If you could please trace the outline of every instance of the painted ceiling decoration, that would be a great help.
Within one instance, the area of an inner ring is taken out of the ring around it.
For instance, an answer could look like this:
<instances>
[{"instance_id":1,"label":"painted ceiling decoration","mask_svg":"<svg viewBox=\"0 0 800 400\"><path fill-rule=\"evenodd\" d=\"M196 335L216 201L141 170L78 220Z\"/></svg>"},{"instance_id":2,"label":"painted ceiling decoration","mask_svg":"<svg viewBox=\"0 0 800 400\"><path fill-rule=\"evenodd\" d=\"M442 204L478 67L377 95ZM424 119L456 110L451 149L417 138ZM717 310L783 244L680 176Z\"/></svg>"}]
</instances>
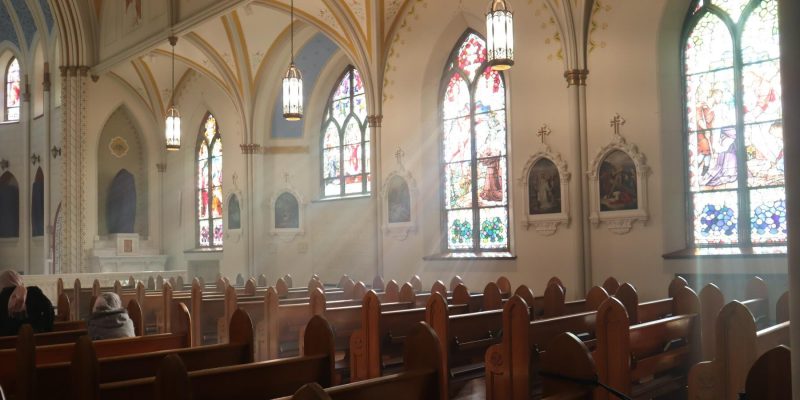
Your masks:
<instances>
[{"instance_id":1,"label":"painted ceiling decoration","mask_svg":"<svg viewBox=\"0 0 800 400\"><path fill-rule=\"evenodd\" d=\"M10 42L19 48L19 41L17 35L16 25L11 19L10 15L5 7L0 2L0 42L6 41Z\"/></svg>"}]
</instances>

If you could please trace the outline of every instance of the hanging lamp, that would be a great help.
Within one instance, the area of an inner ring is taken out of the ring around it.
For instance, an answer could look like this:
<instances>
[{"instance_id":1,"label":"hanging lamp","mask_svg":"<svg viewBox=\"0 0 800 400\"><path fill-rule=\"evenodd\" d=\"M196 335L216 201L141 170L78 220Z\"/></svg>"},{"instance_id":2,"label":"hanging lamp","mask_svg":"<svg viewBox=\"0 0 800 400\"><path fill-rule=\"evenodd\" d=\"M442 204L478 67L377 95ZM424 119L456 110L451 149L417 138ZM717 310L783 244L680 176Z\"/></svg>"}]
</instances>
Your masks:
<instances>
[{"instance_id":1,"label":"hanging lamp","mask_svg":"<svg viewBox=\"0 0 800 400\"><path fill-rule=\"evenodd\" d=\"M513 49L514 45L513 34L513 14L510 8L507 0L491 0L491 4L489 10L486 15L487 37L487 55L489 64L493 70L501 71L510 69L514 63L514 58Z\"/></svg>"},{"instance_id":2,"label":"hanging lamp","mask_svg":"<svg viewBox=\"0 0 800 400\"><path fill-rule=\"evenodd\" d=\"M169 42L172 47L172 88L170 106L167 111L166 116L166 127L165 131L166 147L168 151L177 151L180 149L181 141L181 123L180 114L177 108L174 104L175 94L175 82L174 78L175 74L175 46L177 42L177 37L173 35L169 37Z\"/></svg>"},{"instance_id":3,"label":"hanging lamp","mask_svg":"<svg viewBox=\"0 0 800 400\"><path fill-rule=\"evenodd\" d=\"M302 75L300 71L294 63L294 9L293 0L291 2L291 58L290 65L283 79L283 116L288 121L297 121L301 119L303 114L303 90Z\"/></svg>"}]
</instances>

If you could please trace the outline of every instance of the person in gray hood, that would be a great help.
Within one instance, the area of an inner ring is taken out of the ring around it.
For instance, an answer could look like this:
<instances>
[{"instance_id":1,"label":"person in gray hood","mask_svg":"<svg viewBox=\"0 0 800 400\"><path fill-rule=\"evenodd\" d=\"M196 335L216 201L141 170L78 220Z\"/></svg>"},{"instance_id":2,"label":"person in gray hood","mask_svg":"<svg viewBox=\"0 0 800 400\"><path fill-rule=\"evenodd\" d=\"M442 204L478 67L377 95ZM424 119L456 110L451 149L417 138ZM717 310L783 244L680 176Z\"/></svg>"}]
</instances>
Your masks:
<instances>
[{"instance_id":1,"label":"person in gray hood","mask_svg":"<svg viewBox=\"0 0 800 400\"><path fill-rule=\"evenodd\" d=\"M89 319L87 324L89 336L93 340L97 340L118 338L131 337L135 336L133 323L128 314L126 309L122 307L120 298L117 294L110 292L100 293L94 305L92 314Z\"/></svg>"}]
</instances>

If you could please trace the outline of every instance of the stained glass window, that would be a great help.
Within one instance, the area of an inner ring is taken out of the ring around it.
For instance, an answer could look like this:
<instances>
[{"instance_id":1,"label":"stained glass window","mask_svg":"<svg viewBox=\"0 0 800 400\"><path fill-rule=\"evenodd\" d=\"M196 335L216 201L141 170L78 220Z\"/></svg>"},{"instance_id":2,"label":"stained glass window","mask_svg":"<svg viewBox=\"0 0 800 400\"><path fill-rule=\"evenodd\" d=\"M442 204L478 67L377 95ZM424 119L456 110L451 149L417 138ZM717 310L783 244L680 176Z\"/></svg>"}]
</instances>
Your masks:
<instances>
[{"instance_id":1,"label":"stained glass window","mask_svg":"<svg viewBox=\"0 0 800 400\"><path fill-rule=\"evenodd\" d=\"M198 247L222 247L224 227L223 220L222 169L222 150L221 137L216 120L209 112L205 118L198 137L197 156L197 218L198 222L197 229Z\"/></svg>"},{"instance_id":2,"label":"stained glass window","mask_svg":"<svg viewBox=\"0 0 800 400\"><path fill-rule=\"evenodd\" d=\"M781 94L781 81L777 0L706 0L694 2L686 24L684 55L684 78L686 94L686 141L688 149L688 175L693 243L697 246L744 246L769 244L786 245L786 233Z\"/></svg>"},{"instance_id":3,"label":"stained glass window","mask_svg":"<svg viewBox=\"0 0 800 400\"><path fill-rule=\"evenodd\" d=\"M491 69L487 64L485 42L477 33L469 31L465 34L455 47L447 64L443 80L442 115L442 147L444 210L443 222L447 245L446 250L450 252L466 251L473 252L509 250L509 233L506 110L505 80L502 73Z\"/></svg>"},{"instance_id":4,"label":"stained glass window","mask_svg":"<svg viewBox=\"0 0 800 400\"><path fill-rule=\"evenodd\" d=\"M348 66L332 92L326 108L322 126L321 155L322 197L339 197L369 193L371 189L370 166L370 134L367 120L366 95L361 75L354 67Z\"/></svg>"},{"instance_id":5,"label":"stained glass window","mask_svg":"<svg viewBox=\"0 0 800 400\"><path fill-rule=\"evenodd\" d=\"M5 106L5 121L18 121L20 116L20 101L21 97L20 74L20 68L18 60L16 58L12 58L9 63L6 70L5 77L6 87L4 108Z\"/></svg>"}]
</instances>

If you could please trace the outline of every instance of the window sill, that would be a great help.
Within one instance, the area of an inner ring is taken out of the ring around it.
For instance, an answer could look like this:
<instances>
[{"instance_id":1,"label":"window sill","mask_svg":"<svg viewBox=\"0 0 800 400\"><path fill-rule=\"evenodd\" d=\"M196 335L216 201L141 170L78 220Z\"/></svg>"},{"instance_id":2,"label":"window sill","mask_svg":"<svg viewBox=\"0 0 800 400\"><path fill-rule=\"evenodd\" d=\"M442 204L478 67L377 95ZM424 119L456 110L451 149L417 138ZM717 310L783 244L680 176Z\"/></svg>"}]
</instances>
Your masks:
<instances>
[{"instance_id":1,"label":"window sill","mask_svg":"<svg viewBox=\"0 0 800 400\"><path fill-rule=\"evenodd\" d=\"M199 248L189 249L184 251L184 254L206 254L219 253L223 253L223 247L208 247L206 248Z\"/></svg>"},{"instance_id":2,"label":"window sill","mask_svg":"<svg viewBox=\"0 0 800 400\"><path fill-rule=\"evenodd\" d=\"M464 260L492 260L501 261L516 260L516 256L509 252L463 252L461 253L441 253L423 257L423 261L441 261Z\"/></svg>"},{"instance_id":3,"label":"window sill","mask_svg":"<svg viewBox=\"0 0 800 400\"><path fill-rule=\"evenodd\" d=\"M346 196L332 197L318 199L311 202L313 203L325 203L343 201L350 200L363 199L367 199L372 197L371 193L366 194L359 194Z\"/></svg>"},{"instance_id":4,"label":"window sill","mask_svg":"<svg viewBox=\"0 0 800 400\"><path fill-rule=\"evenodd\" d=\"M21 122L18 120L14 120L16 121L0 121L0 125L9 125L18 124Z\"/></svg>"},{"instance_id":5,"label":"window sill","mask_svg":"<svg viewBox=\"0 0 800 400\"><path fill-rule=\"evenodd\" d=\"M785 257L787 252L787 246L755 246L753 247L732 247L710 248L688 248L668 253L662 255L663 259L668 260L680 260L702 258L748 258L771 257Z\"/></svg>"}]
</instances>

